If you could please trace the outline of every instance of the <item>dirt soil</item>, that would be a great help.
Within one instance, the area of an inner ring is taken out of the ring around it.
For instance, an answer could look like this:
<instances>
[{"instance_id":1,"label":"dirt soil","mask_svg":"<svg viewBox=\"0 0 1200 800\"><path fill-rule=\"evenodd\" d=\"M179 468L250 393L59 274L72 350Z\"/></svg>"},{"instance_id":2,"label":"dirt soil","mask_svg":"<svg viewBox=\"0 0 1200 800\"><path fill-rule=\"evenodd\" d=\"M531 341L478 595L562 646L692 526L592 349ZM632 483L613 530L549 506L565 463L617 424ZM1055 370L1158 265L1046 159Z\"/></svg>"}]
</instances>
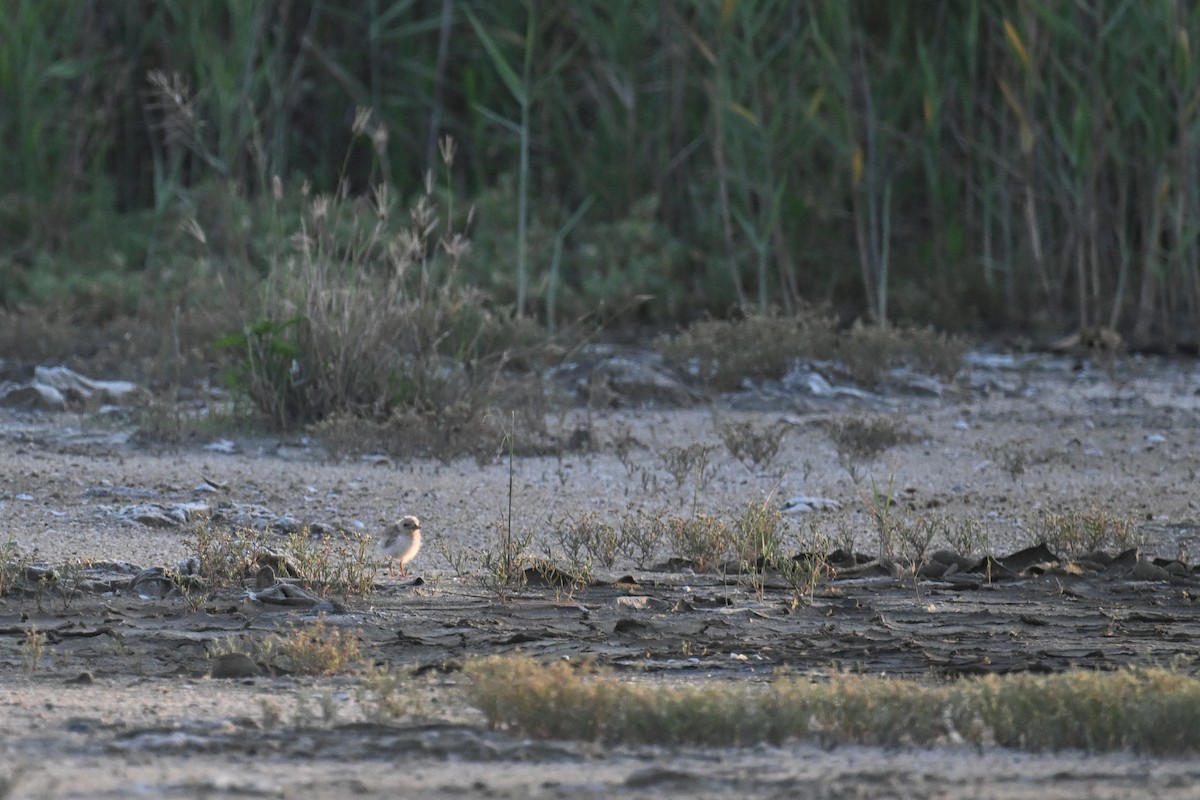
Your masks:
<instances>
[{"instance_id":1,"label":"dirt soil","mask_svg":"<svg viewBox=\"0 0 1200 800\"><path fill-rule=\"evenodd\" d=\"M767 681L780 666L818 678L840 669L934 680L969 674L1171 662L1190 671L1198 668L1200 576L1190 562L1200 546L1200 370L1195 363L1130 359L1107 370L1053 356L977 356L953 385L867 394L817 391L785 383L758 387L687 408L618 407L556 415L549 424L585 446L560 456L516 459L511 477L514 526L533 533L532 553L553 553L563 520L589 511L615 522L625 513L738 515L750 500L781 507L797 495L832 501L827 509L786 515L797 533L814 521L862 556L847 557L795 608L792 588L769 572L760 596L749 576L697 573L664 550L646 567L620 561L574 592L532 582L503 603L460 560L496 547L498 524L508 509L510 473L506 460L418 461L372 458L332 463L318 444L303 437L145 444L120 414L43 414L0 409L0 537L59 576L39 585L30 572L0 599L0 797L574 797L977 797L982 798L1195 797L1200 762L1119 754L1033 754L952 746L916 751L843 746L827 751L808 743L737 749L675 748L532 740L492 729L458 694L461 664L471 656L522 651L544 659L592 659L643 681ZM252 585L191 604L146 568L170 567L189 556L192 525L204 514L282 530L304 524L371 533L402 513L420 516L426 542L407 579L380 575L376 592L306 608L255 601ZM354 676L311 678L213 656L219 647L313 622L319 617L360 637L369 659L412 676L413 713L380 722ZM880 550L867 502L871 485L892 486L899 510L983 521L991 560L922 579L871 563ZM1134 518L1143 547L1114 560L1035 548L1044 510L1097 509ZM865 411L895 415L914 436L868 461L841 458L827 431L829 421ZM782 450L766 467L746 466L731 457L715 430L729 420L782 431ZM666 455L694 443L711 444L709 479L672 475ZM28 645L34 630L46 636L40 653Z\"/></svg>"}]
</instances>

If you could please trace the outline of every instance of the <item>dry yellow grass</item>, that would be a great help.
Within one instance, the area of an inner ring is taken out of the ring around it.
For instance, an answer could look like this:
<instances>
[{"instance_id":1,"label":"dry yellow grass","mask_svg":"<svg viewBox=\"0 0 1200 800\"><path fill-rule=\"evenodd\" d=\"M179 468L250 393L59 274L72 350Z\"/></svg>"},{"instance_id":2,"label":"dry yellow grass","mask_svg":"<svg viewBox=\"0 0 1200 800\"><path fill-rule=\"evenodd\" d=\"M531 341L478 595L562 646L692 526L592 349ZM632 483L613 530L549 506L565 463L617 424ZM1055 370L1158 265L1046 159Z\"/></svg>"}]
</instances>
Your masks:
<instances>
[{"instance_id":1,"label":"dry yellow grass","mask_svg":"<svg viewBox=\"0 0 1200 800\"><path fill-rule=\"evenodd\" d=\"M1160 755L1200 751L1200 678L1167 668L1134 668L1108 673L1080 671L1050 675L1016 674L968 678L946 684L845 674L818 683L804 676L782 675L766 684L667 685L648 681L633 681L560 663L542 665L526 657L492 657L469 664L469 699L484 712L491 724L542 737L632 742L735 746L809 739L825 745L844 744L914 747L948 744L995 745L1035 751L1079 748L1090 751L1129 750Z\"/></svg>"}]
</instances>

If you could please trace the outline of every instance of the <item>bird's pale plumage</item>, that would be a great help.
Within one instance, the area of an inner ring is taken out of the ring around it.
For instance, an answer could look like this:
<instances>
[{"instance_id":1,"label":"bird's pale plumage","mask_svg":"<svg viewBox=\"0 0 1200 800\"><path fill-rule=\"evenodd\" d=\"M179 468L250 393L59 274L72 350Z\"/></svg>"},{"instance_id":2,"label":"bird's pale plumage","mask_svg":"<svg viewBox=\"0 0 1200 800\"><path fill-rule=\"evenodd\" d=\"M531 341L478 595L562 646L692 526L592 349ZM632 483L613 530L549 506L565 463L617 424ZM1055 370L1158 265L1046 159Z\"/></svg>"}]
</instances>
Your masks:
<instances>
[{"instance_id":1,"label":"bird's pale plumage","mask_svg":"<svg viewBox=\"0 0 1200 800\"><path fill-rule=\"evenodd\" d=\"M389 559L390 567L394 568L395 563L399 562L401 576L406 574L407 565L418 554L421 544L421 533L420 522L417 517L409 515L404 517L388 526L380 545L380 552Z\"/></svg>"}]
</instances>

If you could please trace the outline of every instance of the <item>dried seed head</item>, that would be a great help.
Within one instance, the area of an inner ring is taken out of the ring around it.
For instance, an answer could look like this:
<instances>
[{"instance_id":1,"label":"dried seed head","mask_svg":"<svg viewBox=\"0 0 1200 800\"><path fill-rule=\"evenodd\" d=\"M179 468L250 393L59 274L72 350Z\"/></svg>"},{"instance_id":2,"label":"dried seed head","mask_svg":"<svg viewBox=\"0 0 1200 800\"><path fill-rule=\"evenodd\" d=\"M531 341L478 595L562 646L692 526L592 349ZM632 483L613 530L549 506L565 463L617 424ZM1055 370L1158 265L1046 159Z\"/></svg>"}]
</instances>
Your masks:
<instances>
[{"instance_id":1,"label":"dried seed head","mask_svg":"<svg viewBox=\"0 0 1200 800\"><path fill-rule=\"evenodd\" d=\"M412 208L410 213L414 225L418 234L424 237L436 226L435 206L430 201L429 196L422 196Z\"/></svg>"},{"instance_id":2,"label":"dried seed head","mask_svg":"<svg viewBox=\"0 0 1200 800\"><path fill-rule=\"evenodd\" d=\"M362 135L367 129L370 124L372 116L372 112L370 108L362 106L356 107L354 120L352 124L352 131L354 135Z\"/></svg>"},{"instance_id":3,"label":"dried seed head","mask_svg":"<svg viewBox=\"0 0 1200 800\"><path fill-rule=\"evenodd\" d=\"M323 227L328 218L330 206L330 197L325 194L318 194L311 202L309 208L309 215L313 225L319 229Z\"/></svg>"},{"instance_id":4,"label":"dried seed head","mask_svg":"<svg viewBox=\"0 0 1200 800\"><path fill-rule=\"evenodd\" d=\"M181 226L183 231L192 237L201 244L207 244L206 236L203 230L195 218L189 218Z\"/></svg>"},{"instance_id":5,"label":"dried seed head","mask_svg":"<svg viewBox=\"0 0 1200 800\"><path fill-rule=\"evenodd\" d=\"M310 256L315 246L315 242L313 238L304 233L298 232L291 235L289 239L294 249L306 257Z\"/></svg>"},{"instance_id":6,"label":"dried seed head","mask_svg":"<svg viewBox=\"0 0 1200 800\"><path fill-rule=\"evenodd\" d=\"M380 221L387 221L390 211L389 191L387 184L378 184L373 189L373 196L376 214Z\"/></svg>"},{"instance_id":7,"label":"dried seed head","mask_svg":"<svg viewBox=\"0 0 1200 800\"><path fill-rule=\"evenodd\" d=\"M448 239L442 239L440 243L442 248L451 259L455 262L459 261L470 252L471 244L469 240L460 233L455 233Z\"/></svg>"},{"instance_id":8,"label":"dried seed head","mask_svg":"<svg viewBox=\"0 0 1200 800\"><path fill-rule=\"evenodd\" d=\"M377 155L382 156L385 154L388 142L388 132L386 126L381 124L376 127L371 136L372 142Z\"/></svg>"},{"instance_id":9,"label":"dried seed head","mask_svg":"<svg viewBox=\"0 0 1200 800\"><path fill-rule=\"evenodd\" d=\"M439 139L439 148L442 160L447 167L453 167L457 146L456 142L451 135L446 135Z\"/></svg>"}]
</instances>

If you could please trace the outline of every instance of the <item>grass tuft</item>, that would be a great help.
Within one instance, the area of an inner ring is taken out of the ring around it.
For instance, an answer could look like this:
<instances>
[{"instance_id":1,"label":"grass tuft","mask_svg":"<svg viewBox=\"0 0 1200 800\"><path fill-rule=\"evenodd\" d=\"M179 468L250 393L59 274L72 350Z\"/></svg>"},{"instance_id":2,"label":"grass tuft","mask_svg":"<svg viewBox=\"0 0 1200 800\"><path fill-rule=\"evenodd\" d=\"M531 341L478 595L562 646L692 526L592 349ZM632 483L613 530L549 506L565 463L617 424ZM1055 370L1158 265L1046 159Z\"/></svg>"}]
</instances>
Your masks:
<instances>
[{"instance_id":1,"label":"grass tuft","mask_svg":"<svg viewBox=\"0 0 1200 800\"><path fill-rule=\"evenodd\" d=\"M1143 539L1131 517L1118 515L1106 510L1093 507L1084 509L1074 508L1062 512L1044 511L1037 525L1039 539L1057 552L1074 555L1112 547L1123 550L1142 544Z\"/></svg>"}]
</instances>

